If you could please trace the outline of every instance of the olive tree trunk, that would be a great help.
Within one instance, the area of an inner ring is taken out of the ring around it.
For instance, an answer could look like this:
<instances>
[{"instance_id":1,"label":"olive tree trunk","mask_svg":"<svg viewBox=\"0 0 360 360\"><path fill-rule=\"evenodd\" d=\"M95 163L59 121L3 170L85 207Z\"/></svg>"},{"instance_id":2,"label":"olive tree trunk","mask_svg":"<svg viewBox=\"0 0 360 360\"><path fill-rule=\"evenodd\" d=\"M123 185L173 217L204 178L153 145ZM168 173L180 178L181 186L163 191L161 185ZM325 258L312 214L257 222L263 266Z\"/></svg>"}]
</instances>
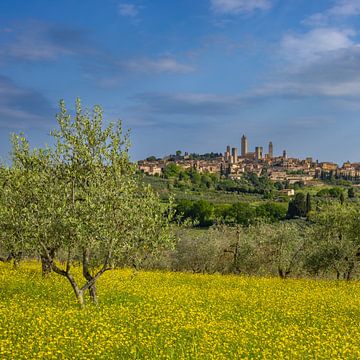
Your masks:
<instances>
[{"instance_id":1,"label":"olive tree trunk","mask_svg":"<svg viewBox=\"0 0 360 360\"><path fill-rule=\"evenodd\" d=\"M85 306L84 293L89 290L91 300L96 303L97 299L96 294L96 282L99 277L106 271L112 268L108 266L111 258L111 248L109 251L101 269L94 275L92 276L89 271L88 264L89 266L89 258L90 254L88 250L84 248L83 255L83 274L87 282L81 287L80 287L73 276L70 272L71 267L70 254L70 250L69 252L68 259L66 263L66 269L64 270L60 268L55 264L54 259L50 255L48 250L43 243L41 244L45 254L48 260L51 265L51 269L56 273L67 278L70 283L76 297L78 303L81 309Z\"/></svg>"},{"instance_id":2,"label":"olive tree trunk","mask_svg":"<svg viewBox=\"0 0 360 360\"><path fill-rule=\"evenodd\" d=\"M43 277L47 277L52 271L52 268L51 263L53 260L55 256L55 249L51 248L53 249L48 249L48 255L50 256L51 260L49 260L47 255L43 253L40 256L42 268L42 275Z\"/></svg>"},{"instance_id":3,"label":"olive tree trunk","mask_svg":"<svg viewBox=\"0 0 360 360\"><path fill-rule=\"evenodd\" d=\"M90 252L88 248L84 248L83 251L83 274L84 278L88 281L92 281L93 277L90 272L89 267ZM96 283L94 282L89 288L89 294L91 301L95 304L97 304L97 294Z\"/></svg>"}]
</instances>

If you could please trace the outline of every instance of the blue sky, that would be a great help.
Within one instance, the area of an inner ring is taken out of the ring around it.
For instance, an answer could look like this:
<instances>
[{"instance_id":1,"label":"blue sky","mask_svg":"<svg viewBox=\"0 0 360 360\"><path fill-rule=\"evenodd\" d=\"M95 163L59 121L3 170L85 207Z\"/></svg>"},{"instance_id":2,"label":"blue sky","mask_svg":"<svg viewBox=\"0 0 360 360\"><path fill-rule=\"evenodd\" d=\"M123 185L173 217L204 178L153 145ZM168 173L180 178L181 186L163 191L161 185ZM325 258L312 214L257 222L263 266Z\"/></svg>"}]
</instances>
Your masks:
<instances>
[{"instance_id":1,"label":"blue sky","mask_svg":"<svg viewBox=\"0 0 360 360\"><path fill-rule=\"evenodd\" d=\"M131 128L132 159L140 159L150 155L162 156L180 150L192 152L224 151L226 144L240 147L240 136L247 133L251 148L273 141L275 153L279 154L286 148L290 156L304 157L311 156L322 161L360 161L359 145L360 123L360 0L183 0L179 1L159 0L60 0L1 0L0 5L0 156L6 158L10 148L9 136L11 132L25 132L34 146L41 146L50 141L48 134L56 125L55 116L60 98L72 109L76 97L81 97L84 106L102 105L108 120L122 119L125 127Z\"/></svg>"}]
</instances>

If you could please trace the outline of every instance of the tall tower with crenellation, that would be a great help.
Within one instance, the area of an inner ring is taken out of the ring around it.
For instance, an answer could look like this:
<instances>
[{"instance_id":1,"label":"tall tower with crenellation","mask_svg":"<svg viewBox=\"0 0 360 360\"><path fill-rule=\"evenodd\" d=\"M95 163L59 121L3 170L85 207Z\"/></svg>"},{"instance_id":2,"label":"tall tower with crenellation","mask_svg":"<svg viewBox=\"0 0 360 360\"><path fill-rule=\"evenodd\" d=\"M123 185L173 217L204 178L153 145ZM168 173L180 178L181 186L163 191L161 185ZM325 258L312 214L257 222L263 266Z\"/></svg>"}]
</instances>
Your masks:
<instances>
[{"instance_id":1,"label":"tall tower with crenellation","mask_svg":"<svg viewBox=\"0 0 360 360\"><path fill-rule=\"evenodd\" d=\"M241 139L241 157L245 157L248 152L248 140L246 136L244 134Z\"/></svg>"}]
</instances>

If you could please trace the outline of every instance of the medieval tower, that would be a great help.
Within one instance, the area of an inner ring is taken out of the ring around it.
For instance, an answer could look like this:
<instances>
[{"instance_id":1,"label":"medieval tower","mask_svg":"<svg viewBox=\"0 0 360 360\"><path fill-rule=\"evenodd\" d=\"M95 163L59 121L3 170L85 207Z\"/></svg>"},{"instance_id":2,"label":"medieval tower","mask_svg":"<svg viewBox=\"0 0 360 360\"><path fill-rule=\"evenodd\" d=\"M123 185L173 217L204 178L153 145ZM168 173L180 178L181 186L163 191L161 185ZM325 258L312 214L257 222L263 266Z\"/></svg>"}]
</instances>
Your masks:
<instances>
[{"instance_id":1,"label":"medieval tower","mask_svg":"<svg viewBox=\"0 0 360 360\"><path fill-rule=\"evenodd\" d=\"M268 156L270 159L273 158L273 144L270 140L269 145L268 152Z\"/></svg>"},{"instance_id":2,"label":"medieval tower","mask_svg":"<svg viewBox=\"0 0 360 360\"><path fill-rule=\"evenodd\" d=\"M241 139L241 157L245 157L248 152L248 140L246 136L244 134Z\"/></svg>"}]
</instances>

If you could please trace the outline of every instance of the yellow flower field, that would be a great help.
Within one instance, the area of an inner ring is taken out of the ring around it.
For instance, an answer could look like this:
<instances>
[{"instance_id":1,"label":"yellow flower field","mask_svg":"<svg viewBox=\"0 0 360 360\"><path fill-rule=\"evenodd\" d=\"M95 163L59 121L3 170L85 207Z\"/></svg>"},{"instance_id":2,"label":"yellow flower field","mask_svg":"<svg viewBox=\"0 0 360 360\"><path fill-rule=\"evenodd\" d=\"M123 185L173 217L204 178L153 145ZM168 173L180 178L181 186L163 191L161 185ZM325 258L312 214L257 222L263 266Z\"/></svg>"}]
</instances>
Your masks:
<instances>
[{"instance_id":1,"label":"yellow flower field","mask_svg":"<svg viewBox=\"0 0 360 360\"><path fill-rule=\"evenodd\" d=\"M179 273L141 272L134 275L131 270L116 270L105 274L99 281L98 287L100 304L96 307L89 304L83 311L79 310L69 284L56 274L42 280L39 263L22 263L19 270L13 270L10 264L0 264L0 359L237 359L360 359L360 282L351 283L317 280L290 280L282 281L277 279L213 275L195 275Z\"/></svg>"}]
</instances>

